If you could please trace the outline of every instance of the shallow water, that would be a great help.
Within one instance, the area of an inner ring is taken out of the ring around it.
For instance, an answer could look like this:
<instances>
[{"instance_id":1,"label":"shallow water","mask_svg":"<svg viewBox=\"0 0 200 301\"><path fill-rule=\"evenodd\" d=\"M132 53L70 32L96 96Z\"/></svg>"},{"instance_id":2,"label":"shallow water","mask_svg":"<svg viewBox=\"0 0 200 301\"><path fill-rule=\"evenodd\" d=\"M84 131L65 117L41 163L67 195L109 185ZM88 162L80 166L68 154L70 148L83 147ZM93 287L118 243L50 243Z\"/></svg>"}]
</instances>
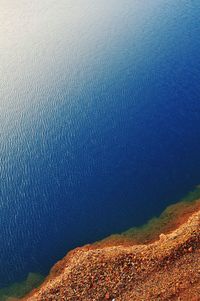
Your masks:
<instances>
[{"instance_id":1,"label":"shallow water","mask_svg":"<svg viewBox=\"0 0 200 301\"><path fill-rule=\"evenodd\" d=\"M200 182L200 101L200 39L200 10L199 1L153 1L137 0L113 1L70 0L28 1L0 0L0 181L0 231L1 235L0 256L0 287L25 278L30 271L46 274L51 266L71 248L100 239L112 233L119 232L136 225L140 225L153 216L158 214L169 204L178 199Z\"/></svg>"}]
</instances>

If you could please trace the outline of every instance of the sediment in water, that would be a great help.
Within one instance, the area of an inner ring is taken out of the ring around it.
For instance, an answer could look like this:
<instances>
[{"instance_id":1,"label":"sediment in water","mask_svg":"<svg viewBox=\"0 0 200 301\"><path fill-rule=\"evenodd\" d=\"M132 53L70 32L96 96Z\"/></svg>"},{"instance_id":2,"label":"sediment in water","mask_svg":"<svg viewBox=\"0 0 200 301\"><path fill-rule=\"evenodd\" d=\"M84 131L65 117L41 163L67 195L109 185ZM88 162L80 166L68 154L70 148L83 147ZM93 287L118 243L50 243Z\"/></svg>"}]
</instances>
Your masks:
<instances>
[{"instance_id":1,"label":"sediment in water","mask_svg":"<svg viewBox=\"0 0 200 301\"><path fill-rule=\"evenodd\" d=\"M187 220L189 216L190 216L199 209L200 190L200 186L197 186L195 190L186 195L182 200L177 203L170 205L163 211L159 217L154 217L145 224L139 227L135 227L131 228L126 231L119 234L114 234L104 239L93 244L94 247L121 245L146 244L154 241L160 238L159 237L160 233L168 233L173 230L177 228Z\"/></svg>"},{"instance_id":2,"label":"sediment in water","mask_svg":"<svg viewBox=\"0 0 200 301\"><path fill-rule=\"evenodd\" d=\"M68 301L105 300L128 301L133 300L177 300L177 298L187 301L192 300L196 301L200 300L199 291L200 293L200 188L198 187L194 192L190 194L180 203L170 206L163 212L159 218L155 218L150 221L145 226L138 228L133 228L119 235L114 235L94 244L78 248L68 253L66 257L57 263L52 269L49 275L41 286L23 299L27 301L37 301L64 300Z\"/></svg>"},{"instance_id":3,"label":"sediment in water","mask_svg":"<svg viewBox=\"0 0 200 301\"><path fill-rule=\"evenodd\" d=\"M39 274L33 273L29 273L26 279L23 281L16 283L13 284L5 288L0 289L0 301L3 301L10 300L8 301L15 300L24 296L32 290L37 287L43 282L45 277Z\"/></svg>"}]
</instances>

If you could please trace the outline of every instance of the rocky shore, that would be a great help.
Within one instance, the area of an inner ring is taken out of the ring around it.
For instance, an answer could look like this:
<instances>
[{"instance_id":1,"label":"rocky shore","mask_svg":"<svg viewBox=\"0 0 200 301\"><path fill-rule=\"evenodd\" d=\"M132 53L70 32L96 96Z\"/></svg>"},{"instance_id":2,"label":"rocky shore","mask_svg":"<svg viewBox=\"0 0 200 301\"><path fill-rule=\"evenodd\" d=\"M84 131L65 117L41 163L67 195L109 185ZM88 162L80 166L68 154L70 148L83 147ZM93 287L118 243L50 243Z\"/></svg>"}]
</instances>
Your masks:
<instances>
[{"instance_id":1,"label":"rocky shore","mask_svg":"<svg viewBox=\"0 0 200 301\"><path fill-rule=\"evenodd\" d=\"M138 232L134 231L109 238L99 243L78 248L68 253L66 257L55 265L52 269L50 274L41 286L23 299L25 301L60 301L64 300L69 301L96 301L100 300L131 301L148 301L175 300L196 301L200 300L200 199L189 203L184 202L169 207L157 221L150 222L150 226L145 229L143 234L143 238L138 239ZM150 227L151 231L147 232Z\"/></svg>"}]
</instances>

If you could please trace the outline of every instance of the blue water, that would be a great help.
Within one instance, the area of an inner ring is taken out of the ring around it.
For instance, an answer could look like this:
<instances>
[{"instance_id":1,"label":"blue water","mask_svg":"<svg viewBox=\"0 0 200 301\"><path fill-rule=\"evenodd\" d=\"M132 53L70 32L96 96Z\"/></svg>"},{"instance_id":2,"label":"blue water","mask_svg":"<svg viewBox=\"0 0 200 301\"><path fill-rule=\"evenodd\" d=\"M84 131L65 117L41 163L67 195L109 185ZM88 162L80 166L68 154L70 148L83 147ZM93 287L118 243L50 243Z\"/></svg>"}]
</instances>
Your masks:
<instances>
[{"instance_id":1,"label":"blue water","mask_svg":"<svg viewBox=\"0 0 200 301\"><path fill-rule=\"evenodd\" d=\"M119 232L136 225L140 225L159 213L169 204L177 200L200 183L200 7L199 0L168 1L156 0L108 0L94 1L68 0L52 1L0 0L0 206L0 287L21 280L30 272L47 273L50 267L70 249L102 238L112 233Z\"/></svg>"}]
</instances>

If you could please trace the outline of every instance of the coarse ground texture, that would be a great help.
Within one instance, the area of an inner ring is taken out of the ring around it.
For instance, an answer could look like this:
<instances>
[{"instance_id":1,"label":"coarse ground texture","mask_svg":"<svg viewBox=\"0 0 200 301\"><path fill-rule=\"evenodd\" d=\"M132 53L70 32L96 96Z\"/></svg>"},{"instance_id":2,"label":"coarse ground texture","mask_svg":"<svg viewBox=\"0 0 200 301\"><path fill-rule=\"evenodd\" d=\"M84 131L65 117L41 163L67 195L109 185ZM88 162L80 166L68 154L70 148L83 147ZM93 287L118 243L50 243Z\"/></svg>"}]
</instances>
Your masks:
<instances>
[{"instance_id":1,"label":"coarse ground texture","mask_svg":"<svg viewBox=\"0 0 200 301\"><path fill-rule=\"evenodd\" d=\"M91 301L104 300L127 301L133 300L142 301L176 300L195 301L200 300L200 199L193 204L193 210L189 210L190 214L182 214L178 220L178 228L170 229L164 234L160 233L159 239L146 244L106 246L105 243L94 246L90 245L70 251L67 256L53 267L50 274L42 286L23 299L27 301L60 301L64 300L69 301Z\"/></svg>"}]
</instances>

